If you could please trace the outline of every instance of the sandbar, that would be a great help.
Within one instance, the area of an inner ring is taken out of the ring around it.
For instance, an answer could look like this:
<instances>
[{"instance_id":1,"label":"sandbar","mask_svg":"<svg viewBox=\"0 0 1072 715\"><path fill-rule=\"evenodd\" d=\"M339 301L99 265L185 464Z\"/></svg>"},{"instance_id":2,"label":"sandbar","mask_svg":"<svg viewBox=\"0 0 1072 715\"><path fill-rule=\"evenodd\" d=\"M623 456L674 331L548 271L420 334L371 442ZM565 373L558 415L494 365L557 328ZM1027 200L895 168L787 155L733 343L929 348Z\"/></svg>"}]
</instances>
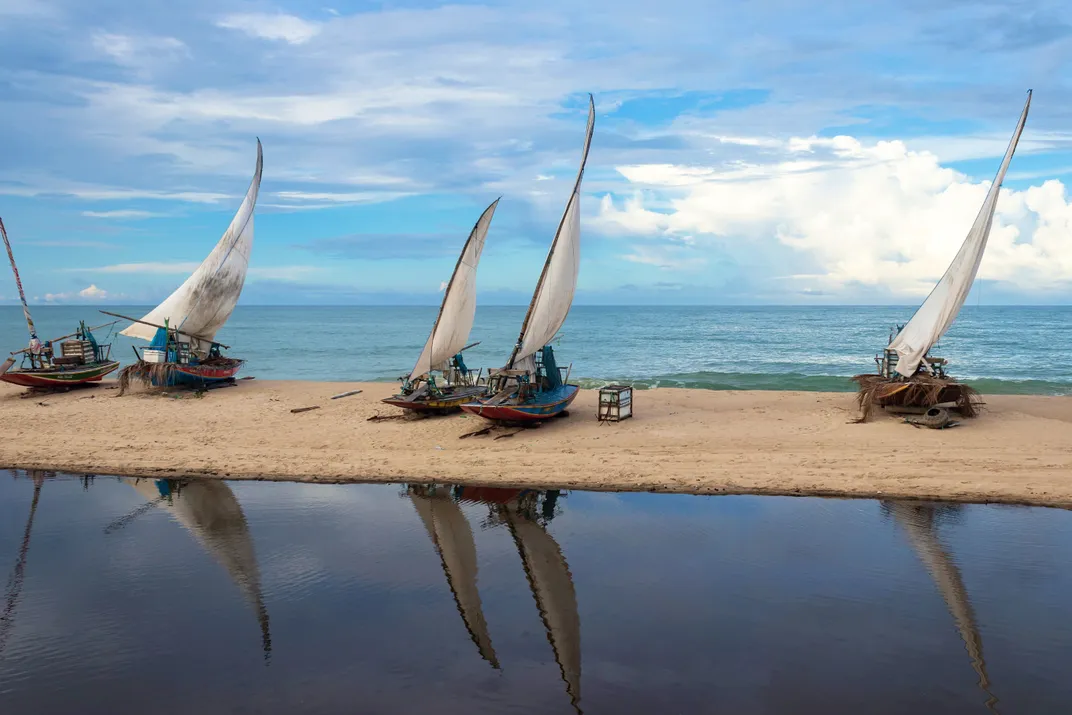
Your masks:
<instances>
[{"instance_id":1,"label":"sandbar","mask_svg":"<svg viewBox=\"0 0 1072 715\"><path fill-rule=\"evenodd\" d=\"M141 392L118 397L114 384L24 399L22 389L0 384L0 467L113 475L289 480L315 482L427 482L573 489L659 491L705 494L761 494L895 498L1072 506L1072 397L987 396L983 415L946 431L916 428L884 413L865 424L857 424L853 393L656 389L634 391L635 418L601 425L596 418L597 391L582 390L568 416L532 429L497 428L488 434L460 438L489 424L475 415L369 421L373 415L397 415L401 412L378 401L394 392L395 384L249 380L196 397L190 392ZM357 388L363 393L332 401L329 396ZM291 409L312 406L320 408L294 414Z\"/></svg>"}]
</instances>

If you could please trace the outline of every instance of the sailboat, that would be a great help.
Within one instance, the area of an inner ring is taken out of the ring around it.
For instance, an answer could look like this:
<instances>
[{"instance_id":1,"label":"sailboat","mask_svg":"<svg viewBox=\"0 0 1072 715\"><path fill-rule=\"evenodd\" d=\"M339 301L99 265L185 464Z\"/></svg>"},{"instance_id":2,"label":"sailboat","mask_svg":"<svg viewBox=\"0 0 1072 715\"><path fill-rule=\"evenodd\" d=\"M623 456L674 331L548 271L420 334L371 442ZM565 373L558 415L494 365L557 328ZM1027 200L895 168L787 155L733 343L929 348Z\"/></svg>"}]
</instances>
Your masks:
<instances>
[{"instance_id":1,"label":"sailboat","mask_svg":"<svg viewBox=\"0 0 1072 715\"><path fill-rule=\"evenodd\" d=\"M931 576L956 623L957 628L978 678L978 685L988 697L987 706L992 710L998 699L990 692L990 681L984 660L982 639L968 594L959 570L953 559L940 542L936 530L936 518L939 507L935 505L892 501L883 503L904 530L913 548Z\"/></svg>"},{"instance_id":2,"label":"sailboat","mask_svg":"<svg viewBox=\"0 0 1072 715\"><path fill-rule=\"evenodd\" d=\"M154 386L176 385L207 386L233 379L245 361L223 356L220 350L229 348L215 340L215 335L229 319L244 285L254 234L254 210L261 181L263 162L261 142L258 138L255 174L242 203L228 228L210 254L184 283L150 313L139 319L104 312L133 322L120 334L151 342L141 350L137 362L124 368L120 375L121 388L125 388L133 378Z\"/></svg>"},{"instance_id":3,"label":"sailboat","mask_svg":"<svg viewBox=\"0 0 1072 715\"><path fill-rule=\"evenodd\" d=\"M945 402L956 402L959 410L966 418L976 415L977 392L947 377L945 371L946 359L930 356L930 351L953 323L966 300L977 274L987 243L1001 186L1026 123L1032 94L1029 89L1025 104L996 176L973 224L956 256L931 293L907 323L898 329L881 355L877 356L878 374L858 375L853 378L860 387L859 400L864 420L869 415L872 404L929 408Z\"/></svg>"},{"instance_id":4,"label":"sailboat","mask_svg":"<svg viewBox=\"0 0 1072 715\"><path fill-rule=\"evenodd\" d=\"M464 624L480 654L493 668L499 669L499 662L492 645L477 586L477 560L476 547L471 528L459 506L452 498L448 489L432 486L412 485L407 488L408 495L440 557L443 570Z\"/></svg>"},{"instance_id":5,"label":"sailboat","mask_svg":"<svg viewBox=\"0 0 1072 715\"><path fill-rule=\"evenodd\" d=\"M402 378L402 391L382 402L409 410L443 412L456 410L464 403L485 394L486 386L480 384L480 372L475 375L465 365L461 352L479 343L466 344L474 321L476 305L476 272L490 224L499 200L495 200L482 214L474 226L460 254L429 337L414 367L408 376ZM443 384L438 384L432 372L439 372L443 377Z\"/></svg>"},{"instance_id":6,"label":"sailboat","mask_svg":"<svg viewBox=\"0 0 1072 715\"><path fill-rule=\"evenodd\" d=\"M572 192L552 243L522 326L519 337L506 366L502 369L489 371L489 396L462 405L463 410L489 419L508 422L543 420L564 413L580 391L577 385L568 384L569 368L558 368L550 342L563 324L570 309L576 288L580 256L580 189L594 128L594 102L590 94L588 118L580 168Z\"/></svg>"},{"instance_id":7,"label":"sailboat","mask_svg":"<svg viewBox=\"0 0 1072 715\"><path fill-rule=\"evenodd\" d=\"M262 594L260 576L249 528L239 503L226 482L215 480L164 480L134 479L129 481L132 487L147 500L146 504L165 509L218 562L224 567L254 611L261 631L262 647L266 658L270 655L271 643L268 615Z\"/></svg>"},{"instance_id":8,"label":"sailboat","mask_svg":"<svg viewBox=\"0 0 1072 715\"><path fill-rule=\"evenodd\" d=\"M20 386L35 388L59 388L96 383L119 367L119 362L110 359L110 344L99 344L92 332L113 325L116 321L92 328L87 328L84 322L80 322L78 329L73 333L42 342L39 338L30 312L6 229L0 218L0 236L3 240L14 276L30 338L28 347L12 353L0 366L0 380ZM58 342L61 355L55 355L53 346ZM19 367L15 368L16 362L20 362Z\"/></svg>"}]
</instances>

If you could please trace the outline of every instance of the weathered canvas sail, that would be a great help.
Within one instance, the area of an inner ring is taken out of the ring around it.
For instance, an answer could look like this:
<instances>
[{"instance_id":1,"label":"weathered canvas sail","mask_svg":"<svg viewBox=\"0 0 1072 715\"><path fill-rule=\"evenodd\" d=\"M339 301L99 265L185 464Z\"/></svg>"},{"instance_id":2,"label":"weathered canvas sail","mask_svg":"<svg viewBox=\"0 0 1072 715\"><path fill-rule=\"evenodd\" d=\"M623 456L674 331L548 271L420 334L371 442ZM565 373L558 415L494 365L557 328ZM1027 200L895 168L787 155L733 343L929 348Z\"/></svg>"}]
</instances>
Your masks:
<instances>
[{"instance_id":1,"label":"weathered canvas sail","mask_svg":"<svg viewBox=\"0 0 1072 715\"><path fill-rule=\"evenodd\" d=\"M508 368L533 370L533 354L552 340L565 321L573 300L578 276L580 256L580 188L594 130L594 101L590 95L589 111L580 167L574 187L552 244L522 328L518 343L511 357Z\"/></svg>"},{"instance_id":2,"label":"weathered canvas sail","mask_svg":"<svg viewBox=\"0 0 1072 715\"><path fill-rule=\"evenodd\" d=\"M898 354L897 372L906 377L912 377L926 354L952 324L967 298L984 254L1001 186L1027 119L1031 96L1030 90L1025 105L998 172L975 221L963 244L947 270L932 292L910 320L889 345L888 349Z\"/></svg>"},{"instance_id":3,"label":"weathered canvas sail","mask_svg":"<svg viewBox=\"0 0 1072 715\"><path fill-rule=\"evenodd\" d=\"M579 711L581 666L580 625L575 591L567 563L558 544L540 524L506 509L507 522L516 544L538 608L547 630L547 634L572 703Z\"/></svg>"},{"instance_id":4,"label":"weathered canvas sail","mask_svg":"<svg viewBox=\"0 0 1072 715\"><path fill-rule=\"evenodd\" d=\"M160 507L167 510L201 545L208 553L224 567L245 598L255 610L262 636L262 646L267 657L271 648L268 614L263 600L259 571L248 526L240 505L226 482L211 480L196 480L185 483L170 495L170 499L162 499L155 480L135 479L130 482L135 490L148 499L160 502Z\"/></svg>"},{"instance_id":5,"label":"weathered canvas sail","mask_svg":"<svg viewBox=\"0 0 1072 715\"><path fill-rule=\"evenodd\" d=\"M500 666L492 645L477 586L477 557L475 543L470 526L459 506L446 494L430 495L410 492L410 498L440 556L444 572L464 623L481 656L495 668Z\"/></svg>"},{"instance_id":6,"label":"weathered canvas sail","mask_svg":"<svg viewBox=\"0 0 1072 715\"><path fill-rule=\"evenodd\" d=\"M498 203L498 198L482 214L472 230L464 246L447 287L439 313L425 346L410 375L410 381L435 369L445 369L446 363L466 345L474 321L476 305L476 278L477 268L491 221Z\"/></svg>"},{"instance_id":7,"label":"weathered canvas sail","mask_svg":"<svg viewBox=\"0 0 1072 715\"><path fill-rule=\"evenodd\" d=\"M934 506L897 502L887 502L888 508L905 532L914 550L929 572L956 623L957 628L979 679L979 687L991 698L995 697L989 691L990 683L985 664L981 636L975 620L974 612L958 568L939 540L934 528Z\"/></svg>"},{"instance_id":8,"label":"weathered canvas sail","mask_svg":"<svg viewBox=\"0 0 1072 715\"><path fill-rule=\"evenodd\" d=\"M232 222L211 253L186 281L156 308L142 319L147 322L163 326L166 319L169 326L191 340L193 349L198 352L207 350L208 345L201 345L202 341L211 341L230 316L239 298L247 272L254 234L254 210L261 181L263 161L261 144L258 138L256 169L247 193ZM120 333L129 337L152 340L158 329L141 323L134 323Z\"/></svg>"}]
</instances>

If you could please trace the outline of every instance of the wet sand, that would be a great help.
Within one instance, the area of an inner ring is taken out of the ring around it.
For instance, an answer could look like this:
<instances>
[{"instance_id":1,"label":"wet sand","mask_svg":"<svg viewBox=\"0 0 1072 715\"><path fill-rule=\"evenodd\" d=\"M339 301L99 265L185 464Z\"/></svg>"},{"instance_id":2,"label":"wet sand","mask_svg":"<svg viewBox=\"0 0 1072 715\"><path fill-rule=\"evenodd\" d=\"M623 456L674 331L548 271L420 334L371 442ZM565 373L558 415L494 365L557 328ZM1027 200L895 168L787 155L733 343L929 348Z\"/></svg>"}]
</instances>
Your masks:
<instances>
[{"instance_id":1,"label":"wet sand","mask_svg":"<svg viewBox=\"0 0 1072 715\"><path fill-rule=\"evenodd\" d=\"M401 414L378 400L394 392L395 384L248 381L195 397L188 393L157 394L135 393L119 398L110 385L24 400L23 390L0 384L0 466L125 475L285 479L303 481L409 481L567 488L908 498L1072 505L1072 397L989 396L983 416L947 430L918 429L881 414L868 424L852 424L855 413L852 393L836 393L662 389L635 391L636 418L602 426L595 420L596 391L582 391L568 416L532 429L497 428L487 435L458 438L490 424L479 417L456 415L416 420L367 421L372 416ZM359 388L364 393L333 401L330 395ZM316 405L320 409L294 414L290 409Z\"/></svg>"}]
</instances>

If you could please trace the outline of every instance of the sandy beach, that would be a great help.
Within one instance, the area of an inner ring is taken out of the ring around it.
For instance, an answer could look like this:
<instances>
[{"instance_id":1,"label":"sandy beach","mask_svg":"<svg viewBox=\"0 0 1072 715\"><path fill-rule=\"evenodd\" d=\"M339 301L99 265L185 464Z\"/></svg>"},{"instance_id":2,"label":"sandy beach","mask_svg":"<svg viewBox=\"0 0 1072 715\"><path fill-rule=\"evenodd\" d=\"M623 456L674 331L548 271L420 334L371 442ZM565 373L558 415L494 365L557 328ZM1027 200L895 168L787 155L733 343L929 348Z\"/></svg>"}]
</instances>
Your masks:
<instances>
[{"instance_id":1,"label":"sandy beach","mask_svg":"<svg viewBox=\"0 0 1072 715\"><path fill-rule=\"evenodd\" d=\"M134 393L120 398L112 385L26 399L22 390L0 385L0 466L102 474L281 479L308 481L419 481L610 490L850 496L1072 505L1072 400L1063 397L989 396L983 416L943 431L915 428L884 414L865 424L854 424L853 394L841 393L660 389L635 392L636 418L602 426L595 420L596 391L582 391L569 416L533 429L498 428L486 435L459 438L488 424L479 417L456 415L414 420L367 421L371 416L400 414L378 401L393 392L394 384L281 382L251 380L203 395ZM331 401L330 395L361 388L362 394ZM291 409L316 405L320 409L292 414Z\"/></svg>"}]
</instances>

